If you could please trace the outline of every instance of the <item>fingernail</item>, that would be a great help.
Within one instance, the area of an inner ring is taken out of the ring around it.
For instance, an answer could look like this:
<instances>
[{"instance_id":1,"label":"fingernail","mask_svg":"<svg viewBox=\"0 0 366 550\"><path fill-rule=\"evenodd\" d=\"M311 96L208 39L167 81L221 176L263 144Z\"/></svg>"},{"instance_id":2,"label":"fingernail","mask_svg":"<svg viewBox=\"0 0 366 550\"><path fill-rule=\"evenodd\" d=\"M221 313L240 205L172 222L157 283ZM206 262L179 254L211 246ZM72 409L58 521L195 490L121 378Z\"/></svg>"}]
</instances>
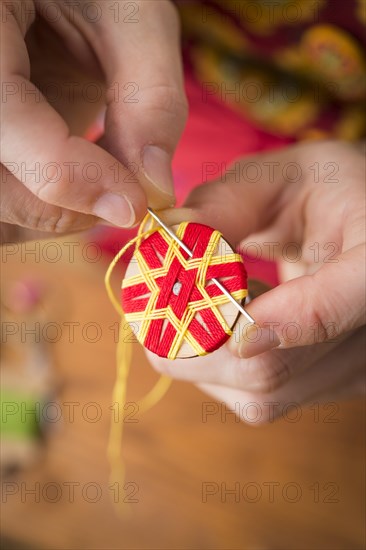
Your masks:
<instances>
[{"instance_id":1,"label":"fingernail","mask_svg":"<svg viewBox=\"0 0 366 550\"><path fill-rule=\"evenodd\" d=\"M244 358L249 358L270 350L278 347L281 342L274 330L266 327L260 327L256 325L251 325L246 331L244 337L241 341L239 347L239 357Z\"/></svg>"},{"instance_id":2,"label":"fingernail","mask_svg":"<svg viewBox=\"0 0 366 550\"><path fill-rule=\"evenodd\" d=\"M124 227L131 227L135 221L135 214L132 206L128 199L124 196L111 193L106 193L99 198L94 205L93 212L95 215L117 226Z\"/></svg>"},{"instance_id":3,"label":"fingernail","mask_svg":"<svg viewBox=\"0 0 366 550\"><path fill-rule=\"evenodd\" d=\"M143 160L143 170L146 176L150 181L160 192L174 196L173 177L171 167L171 158L168 153L159 147L151 145L149 145L144 148L142 162Z\"/></svg>"}]
</instances>

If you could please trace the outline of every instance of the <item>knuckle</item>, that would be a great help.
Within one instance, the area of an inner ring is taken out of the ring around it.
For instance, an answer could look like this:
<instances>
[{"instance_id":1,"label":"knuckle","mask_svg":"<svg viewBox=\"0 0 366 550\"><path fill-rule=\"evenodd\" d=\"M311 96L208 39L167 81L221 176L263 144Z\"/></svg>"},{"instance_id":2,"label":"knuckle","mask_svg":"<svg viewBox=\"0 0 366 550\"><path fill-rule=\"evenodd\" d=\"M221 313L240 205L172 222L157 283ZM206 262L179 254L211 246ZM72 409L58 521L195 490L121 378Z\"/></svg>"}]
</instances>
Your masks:
<instances>
[{"instance_id":1,"label":"knuckle","mask_svg":"<svg viewBox=\"0 0 366 550\"><path fill-rule=\"evenodd\" d=\"M188 102L183 91L174 85L163 84L161 85L156 85L149 88L149 108L152 110L157 110L162 111L170 115L178 116L180 118L186 119L188 115Z\"/></svg>"},{"instance_id":2,"label":"knuckle","mask_svg":"<svg viewBox=\"0 0 366 550\"><path fill-rule=\"evenodd\" d=\"M338 306L344 297L337 295L328 296L327 299L319 299L319 290L322 282L317 280L317 272L310 280L312 284L311 292L312 296L309 301L309 305L308 315L304 318L303 326L317 329L314 331L309 331L309 335L312 339L309 343L322 343L335 337L335 330L337 334L343 332L344 326L339 317Z\"/></svg>"},{"instance_id":3,"label":"knuckle","mask_svg":"<svg viewBox=\"0 0 366 550\"><path fill-rule=\"evenodd\" d=\"M64 233L72 229L72 216L64 209L59 207L55 207L53 212L51 216L47 217L44 221L44 230L55 233Z\"/></svg>"},{"instance_id":4,"label":"knuckle","mask_svg":"<svg viewBox=\"0 0 366 550\"><path fill-rule=\"evenodd\" d=\"M331 319L336 319L335 314L329 316L328 320L326 320L323 311L319 311L315 305L311 315L308 323L304 326L313 327L316 329L311 332L312 337L312 341L310 343L316 344L325 342L335 337L335 333L339 331L339 324L335 321L331 321ZM335 327L338 329L335 331Z\"/></svg>"},{"instance_id":5,"label":"knuckle","mask_svg":"<svg viewBox=\"0 0 366 550\"><path fill-rule=\"evenodd\" d=\"M257 356L253 364L254 366L253 373L250 377L250 391L261 394L268 394L277 389L288 381L291 375L291 369L288 361L282 351L278 350L276 353L272 353L271 356ZM248 385L248 373L245 373L245 380L242 381L242 389L245 390Z\"/></svg>"},{"instance_id":6,"label":"knuckle","mask_svg":"<svg viewBox=\"0 0 366 550\"><path fill-rule=\"evenodd\" d=\"M34 213L28 216L24 221L26 226L38 231L57 233L63 233L72 230L73 221L71 213L61 207L45 204L38 205Z\"/></svg>"},{"instance_id":7,"label":"knuckle","mask_svg":"<svg viewBox=\"0 0 366 550\"><path fill-rule=\"evenodd\" d=\"M32 192L41 200L46 201L56 201L59 193L59 182L62 186L62 180L60 181L59 173L57 171L57 167L50 166L51 168L47 174L47 179L44 179Z\"/></svg>"},{"instance_id":8,"label":"knuckle","mask_svg":"<svg viewBox=\"0 0 366 550\"><path fill-rule=\"evenodd\" d=\"M60 221L62 217L62 209L58 207L50 206L45 203L43 204L38 204L37 207L32 214L29 215L25 220L27 225L33 229L39 231L48 232L54 232Z\"/></svg>"}]
</instances>

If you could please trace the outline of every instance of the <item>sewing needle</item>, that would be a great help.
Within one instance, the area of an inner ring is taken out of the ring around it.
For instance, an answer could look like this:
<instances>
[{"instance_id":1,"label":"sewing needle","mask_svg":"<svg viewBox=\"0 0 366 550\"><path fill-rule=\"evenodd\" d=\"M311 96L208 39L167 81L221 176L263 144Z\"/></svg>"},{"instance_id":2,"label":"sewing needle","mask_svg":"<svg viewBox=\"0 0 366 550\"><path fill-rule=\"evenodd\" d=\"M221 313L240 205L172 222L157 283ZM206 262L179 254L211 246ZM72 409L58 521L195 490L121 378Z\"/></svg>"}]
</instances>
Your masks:
<instances>
[{"instance_id":1,"label":"sewing needle","mask_svg":"<svg viewBox=\"0 0 366 550\"><path fill-rule=\"evenodd\" d=\"M150 214L159 224L170 236L174 240L178 243L183 250L187 253L189 257L193 258L193 253L177 236L159 217L152 209L148 207L147 209ZM217 278L213 278L211 279L226 297L232 302L242 315L244 315L249 322L253 324L255 323L254 319L250 316L248 312L238 303L230 293L222 284Z\"/></svg>"}]
</instances>

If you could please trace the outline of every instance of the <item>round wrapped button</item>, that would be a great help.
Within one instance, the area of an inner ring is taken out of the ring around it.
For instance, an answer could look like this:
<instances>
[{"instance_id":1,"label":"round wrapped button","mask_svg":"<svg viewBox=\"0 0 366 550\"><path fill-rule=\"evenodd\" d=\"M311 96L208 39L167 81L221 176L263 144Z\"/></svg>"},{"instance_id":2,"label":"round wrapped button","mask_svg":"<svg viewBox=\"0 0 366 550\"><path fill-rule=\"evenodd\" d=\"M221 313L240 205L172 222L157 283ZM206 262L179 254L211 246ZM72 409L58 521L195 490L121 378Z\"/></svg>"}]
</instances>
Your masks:
<instances>
[{"instance_id":1,"label":"round wrapped button","mask_svg":"<svg viewBox=\"0 0 366 550\"><path fill-rule=\"evenodd\" d=\"M243 303L247 294L247 275L241 256L235 253L219 232L202 224L185 222L173 228L177 236L192 253L192 258L163 228L159 228L140 242L136 247L122 283L121 301L126 320L140 343L155 354L171 359L192 357L209 353L217 349L227 341L239 316L238 310L212 279L217 279L238 303Z\"/></svg>"}]
</instances>

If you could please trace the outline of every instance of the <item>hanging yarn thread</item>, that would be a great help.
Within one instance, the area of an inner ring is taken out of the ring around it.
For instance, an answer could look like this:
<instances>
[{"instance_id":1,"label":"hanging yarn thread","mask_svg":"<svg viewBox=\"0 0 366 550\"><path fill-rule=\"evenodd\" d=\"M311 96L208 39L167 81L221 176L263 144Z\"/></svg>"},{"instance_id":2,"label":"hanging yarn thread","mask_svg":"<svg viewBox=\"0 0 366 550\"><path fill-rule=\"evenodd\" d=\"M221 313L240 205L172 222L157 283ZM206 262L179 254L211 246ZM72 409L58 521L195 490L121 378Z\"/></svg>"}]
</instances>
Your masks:
<instances>
[{"instance_id":1,"label":"hanging yarn thread","mask_svg":"<svg viewBox=\"0 0 366 550\"><path fill-rule=\"evenodd\" d=\"M116 255L109 266L105 276L105 285L109 299L120 317L120 324L118 341L116 353L116 379L113 390L113 403L119 403L118 422L111 421L107 453L110 466L110 486L118 487L117 509L122 515L127 512L124 496L125 476L125 467L122 455L122 444L124 421L124 409L126 402L127 381L132 357L132 349L131 338L126 338L125 329L129 332L128 337L133 334L128 324L124 322L124 314L121 306L112 289L111 282L111 276L117 264L129 248L134 245L138 246L142 239L155 231L153 219L148 214L140 225L137 236L126 244ZM137 404L138 413L144 413L160 401L168 390L172 381L169 377L161 375L158 381L153 387ZM146 229L149 222L151 227Z\"/></svg>"},{"instance_id":2,"label":"hanging yarn thread","mask_svg":"<svg viewBox=\"0 0 366 550\"><path fill-rule=\"evenodd\" d=\"M214 278L220 278L231 295L240 302L247 296L247 278L245 269L240 255L234 253L218 231L200 224L186 222L179 225L175 233L192 251L191 258L165 230L156 226L149 213L140 225L137 236L124 246L113 259L106 273L105 282L108 296L121 318L119 340L117 348L117 373L112 400L120 405L119 423L112 422L109 436L108 453L111 468L110 483L119 483L118 487L124 488L125 470L121 452L121 444L123 432L123 413L126 402L126 388L132 353L131 344L123 341L122 332L126 327L124 319L129 323L130 330L145 347L160 356L171 359L207 354L219 348L230 336L238 315L237 310L229 303L228 299L213 282ZM112 290L110 280L113 270L127 250L135 244L134 254L123 281L121 294L122 306ZM171 379L163 375L148 394L138 402L138 411L142 413L149 409L163 397L171 383Z\"/></svg>"}]
</instances>

